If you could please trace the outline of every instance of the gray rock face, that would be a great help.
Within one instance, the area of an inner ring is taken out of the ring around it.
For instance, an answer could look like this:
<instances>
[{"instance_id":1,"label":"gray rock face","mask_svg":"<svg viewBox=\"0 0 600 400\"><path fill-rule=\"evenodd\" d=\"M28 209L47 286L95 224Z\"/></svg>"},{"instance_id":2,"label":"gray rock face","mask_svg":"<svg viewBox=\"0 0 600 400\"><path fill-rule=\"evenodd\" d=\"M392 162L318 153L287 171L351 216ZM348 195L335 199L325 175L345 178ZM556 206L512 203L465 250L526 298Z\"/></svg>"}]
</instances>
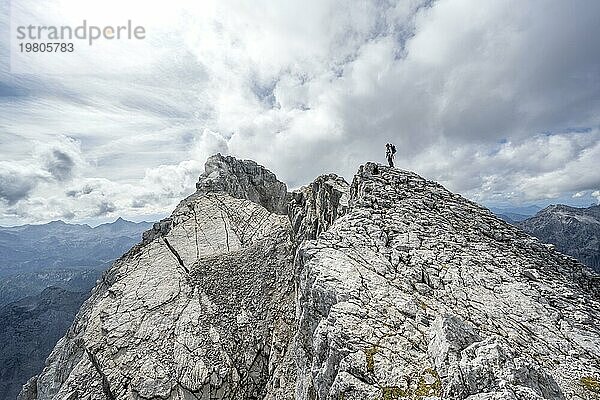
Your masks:
<instances>
[{"instance_id":1,"label":"gray rock face","mask_svg":"<svg viewBox=\"0 0 600 400\"><path fill-rule=\"evenodd\" d=\"M431 339L428 346L428 354L434 361L436 373L445 384L442 392L448 398L515 398L538 399L565 399L553 378L549 375L535 362L514 352L508 342L500 336L491 336L483 340L472 327L455 316L438 316L431 326Z\"/></svg>"},{"instance_id":2,"label":"gray rock face","mask_svg":"<svg viewBox=\"0 0 600 400\"><path fill-rule=\"evenodd\" d=\"M172 227L167 234L133 250L118 261L104 277L103 282L84 306L67 336L60 341L48 360L48 366L37 379L34 399L85 398L86 394L99 399L190 398L219 398L244 399L265 397L269 372L269 361L277 357L278 349L271 347L277 340L288 342L290 338L279 338L286 326L293 323L292 272L289 222L286 217L273 214L257 204L221 193L194 195L178 206L172 216Z\"/></svg>"},{"instance_id":3,"label":"gray rock face","mask_svg":"<svg viewBox=\"0 0 600 400\"><path fill-rule=\"evenodd\" d=\"M296 399L348 399L453 398L457 399L562 398L599 398L597 388L600 364L599 290L598 277L573 260L552 250L473 203L411 173L369 164L360 169L352 184L349 210L314 241L307 241L300 247L296 267L299 272L297 354L299 366Z\"/></svg>"},{"instance_id":4,"label":"gray rock face","mask_svg":"<svg viewBox=\"0 0 600 400\"><path fill-rule=\"evenodd\" d=\"M270 383L277 375L276 360L282 358L291 337L294 312L291 228L287 216L273 213L248 198L258 201L275 211L281 211L287 189L271 173L253 163L215 156L208 160L206 173L200 179L198 191L180 203L171 216L145 235L143 243L124 255L105 275L81 310L70 330L53 351L42 374L30 381L21 394L21 398L54 399L91 397L95 399L198 398L206 399L223 398L238 399L265 398ZM222 176L224 168L234 176ZM226 167L222 160L228 160L232 163Z\"/></svg>"},{"instance_id":5,"label":"gray rock face","mask_svg":"<svg viewBox=\"0 0 600 400\"><path fill-rule=\"evenodd\" d=\"M218 156L210 159L195 194L181 202L169 219L142 243L116 262L81 310L73 326L52 353L42 374L30 381L22 391L20 399L308 399L599 399L600 391L599 277L571 258L566 257L492 215L489 211L412 173L368 163L359 170L349 190L341 178L322 175L314 183L289 195L289 207L286 216L281 186L269 172L251 162Z\"/></svg>"},{"instance_id":6,"label":"gray rock face","mask_svg":"<svg viewBox=\"0 0 600 400\"><path fill-rule=\"evenodd\" d=\"M349 185L343 178L333 174L319 176L314 182L295 191L290 194L290 202L288 208L288 212L294 234L300 241L314 239L322 232L328 229L331 224L340 216L345 214L348 207L349 189Z\"/></svg>"},{"instance_id":7,"label":"gray rock face","mask_svg":"<svg viewBox=\"0 0 600 400\"><path fill-rule=\"evenodd\" d=\"M287 189L285 184L279 181L273 173L251 160L238 160L230 156L224 156L217 154L210 157L205 164L205 172L200 178L196 186L200 192L206 193L223 191L236 198L250 200L262 206L270 212L285 215L287 211Z\"/></svg>"},{"instance_id":8,"label":"gray rock face","mask_svg":"<svg viewBox=\"0 0 600 400\"><path fill-rule=\"evenodd\" d=\"M586 208L577 208L564 205L552 205L542 210L532 217L517 224L525 231L538 238L543 242L555 245L558 250L574 257L583 263L600 272L600 205Z\"/></svg>"},{"instance_id":9,"label":"gray rock face","mask_svg":"<svg viewBox=\"0 0 600 400\"><path fill-rule=\"evenodd\" d=\"M287 188L285 184L279 181L274 174L262 166L251 160L239 160L230 156L223 156L219 153L208 158L205 164L205 171L200 177L196 185L197 191L196 195L223 192L235 198L242 199L247 199L262 206L269 212L283 215L287 213ZM153 228L143 233L143 243L146 244L158 237L166 235L172 227L173 219L169 217L153 224Z\"/></svg>"}]
</instances>

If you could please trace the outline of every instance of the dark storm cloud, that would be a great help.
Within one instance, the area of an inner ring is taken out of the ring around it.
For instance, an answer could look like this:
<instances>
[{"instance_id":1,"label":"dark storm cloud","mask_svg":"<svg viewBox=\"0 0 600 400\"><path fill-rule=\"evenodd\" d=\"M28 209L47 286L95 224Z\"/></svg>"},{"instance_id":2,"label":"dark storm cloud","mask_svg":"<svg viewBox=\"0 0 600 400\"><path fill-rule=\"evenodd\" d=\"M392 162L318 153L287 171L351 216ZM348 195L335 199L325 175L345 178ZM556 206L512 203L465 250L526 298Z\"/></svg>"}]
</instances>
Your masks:
<instances>
[{"instance_id":1,"label":"dark storm cloud","mask_svg":"<svg viewBox=\"0 0 600 400\"><path fill-rule=\"evenodd\" d=\"M71 156L65 152L61 150L56 149L52 150L46 162L45 166L47 170L51 173L53 177L60 181L64 181L69 179L72 175L73 170L75 166L75 162Z\"/></svg>"},{"instance_id":2,"label":"dark storm cloud","mask_svg":"<svg viewBox=\"0 0 600 400\"><path fill-rule=\"evenodd\" d=\"M14 171L10 172L0 171L0 198L10 205L14 205L19 201L28 197L28 196L37 183L36 178L20 175Z\"/></svg>"}]
</instances>

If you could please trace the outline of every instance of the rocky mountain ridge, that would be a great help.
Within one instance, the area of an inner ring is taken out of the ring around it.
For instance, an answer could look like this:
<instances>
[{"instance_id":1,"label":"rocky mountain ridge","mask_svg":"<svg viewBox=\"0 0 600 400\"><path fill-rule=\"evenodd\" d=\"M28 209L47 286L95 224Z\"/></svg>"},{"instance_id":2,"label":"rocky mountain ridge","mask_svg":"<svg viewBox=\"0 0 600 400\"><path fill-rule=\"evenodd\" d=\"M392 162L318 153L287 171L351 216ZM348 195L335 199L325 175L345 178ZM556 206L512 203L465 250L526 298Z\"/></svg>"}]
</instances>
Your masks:
<instances>
[{"instance_id":1,"label":"rocky mountain ridge","mask_svg":"<svg viewBox=\"0 0 600 400\"><path fill-rule=\"evenodd\" d=\"M310 185L290 194L271 172L255 163L217 155L209 158L195 193L181 202L172 214L144 235L144 240L115 262L82 308L72 326L53 351L42 374L31 379L20 394L19 399L334 399L600 399L600 277L568 256L563 255L494 216L489 211L413 173L370 163L361 166L351 185L335 175L321 176Z\"/></svg>"},{"instance_id":2,"label":"rocky mountain ridge","mask_svg":"<svg viewBox=\"0 0 600 400\"><path fill-rule=\"evenodd\" d=\"M509 223L516 224L519 222L531 217L544 208L537 205L530 205L528 206L521 206L489 207L490 211L491 211L497 216Z\"/></svg>"}]
</instances>

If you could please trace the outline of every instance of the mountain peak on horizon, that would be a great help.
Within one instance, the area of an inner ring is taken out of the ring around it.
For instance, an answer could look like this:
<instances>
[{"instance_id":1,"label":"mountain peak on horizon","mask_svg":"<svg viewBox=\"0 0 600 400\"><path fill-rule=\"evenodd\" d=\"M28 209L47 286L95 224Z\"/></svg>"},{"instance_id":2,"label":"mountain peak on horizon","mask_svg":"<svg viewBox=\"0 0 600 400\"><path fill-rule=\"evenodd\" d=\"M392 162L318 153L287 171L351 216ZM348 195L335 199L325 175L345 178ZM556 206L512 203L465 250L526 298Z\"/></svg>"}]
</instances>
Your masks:
<instances>
[{"instance_id":1,"label":"mountain peak on horizon","mask_svg":"<svg viewBox=\"0 0 600 400\"><path fill-rule=\"evenodd\" d=\"M586 265L600 272L600 205L595 205L588 207L576 207L560 204L548 206L531 217L518 223L521 228L530 234L535 236L544 242L555 245L558 250L576 258Z\"/></svg>"},{"instance_id":2,"label":"mountain peak on horizon","mask_svg":"<svg viewBox=\"0 0 600 400\"><path fill-rule=\"evenodd\" d=\"M68 223L62 220L58 219L59 220L53 220L47 223L46 225L67 225Z\"/></svg>"}]
</instances>

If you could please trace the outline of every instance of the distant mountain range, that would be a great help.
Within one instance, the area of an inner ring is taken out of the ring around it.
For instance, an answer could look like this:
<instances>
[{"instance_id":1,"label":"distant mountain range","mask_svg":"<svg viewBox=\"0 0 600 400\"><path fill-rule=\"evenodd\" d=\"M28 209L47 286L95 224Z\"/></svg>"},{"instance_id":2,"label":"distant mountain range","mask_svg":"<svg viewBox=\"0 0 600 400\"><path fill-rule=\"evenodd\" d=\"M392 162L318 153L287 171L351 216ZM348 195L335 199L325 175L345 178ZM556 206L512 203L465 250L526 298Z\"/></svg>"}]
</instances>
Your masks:
<instances>
[{"instance_id":1,"label":"distant mountain range","mask_svg":"<svg viewBox=\"0 0 600 400\"><path fill-rule=\"evenodd\" d=\"M40 293L45 289L49 287L56 287L72 291L80 292L87 292L92 288L104 269L102 265L102 268L98 267L84 268L52 268L42 269L36 272L29 272L7 276L0 279L0 306L17 301L28 296L34 296Z\"/></svg>"},{"instance_id":2,"label":"distant mountain range","mask_svg":"<svg viewBox=\"0 0 600 400\"><path fill-rule=\"evenodd\" d=\"M576 258L581 262L600 272L600 205L585 208L581 208L564 205L551 205L545 208L534 205L519 207L490 207L491 211L499 217L508 222L521 228L528 233L536 237L545 243L553 244L561 252Z\"/></svg>"},{"instance_id":3,"label":"distant mountain range","mask_svg":"<svg viewBox=\"0 0 600 400\"><path fill-rule=\"evenodd\" d=\"M574 257L583 263L600 272L600 205L583 208L579 208L563 205L551 205L540 211L532 217L518 223L522 229L546 243L554 244L559 251Z\"/></svg>"},{"instance_id":4,"label":"distant mountain range","mask_svg":"<svg viewBox=\"0 0 600 400\"><path fill-rule=\"evenodd\" d=\"M72 322L75 314L83 302L88 296L88 292L74 292L54 287L44 289L39 295L27 297L16 302L0 307L0 373L0 399L15 399L22 386L28 377L41 371L45 360L58 340L66 331Z\"/></svg>"},{"instance_id":5,"label":"distant mountain range","mask_svg":"<svg viewBox=\"0 0 600 400\"><path fill-rule=\"evenodd\" d=\"M71 268L108 267L112 261L123 253L133 245L140 241L142 232L150 228L153 224L147 222L135 223L119 218L113 223L103 224L93 228L88 225L70 224L60 221L56 221L40 225L27 225L12 227L0 227L0 277L30 272L37 272L44 269L53 268Z\"/></svg>"},{"instance_id":6,"label":"distant mountain range","mask_svg":"<svg viewBox=\"0 0 600 400\"><path fill-rule=\"evenodd\" d=\"M152 227L152 223L145 222L135 223L120 218L113 222L94 227L57 221L41 225L28 225L0 228L0 399L14 399L28 377L40 372L50 351L72 322L75 314L104 270L116 259L142 239L142 233Z\"/></svg>"},{"instance_id":7,"label":"distant mountain range","mask_svg":"<svg viewBox=\"0 0 600 400\"><path fill-rule=\"evenodd\" d=\"M523 221L528 218L534 215L542 209L542 207L535 205L529 205L531 206L513 207L491 207L490 210L496 215L507 222L514 224L518 222Z\"/></svg>"}]
</instances>

